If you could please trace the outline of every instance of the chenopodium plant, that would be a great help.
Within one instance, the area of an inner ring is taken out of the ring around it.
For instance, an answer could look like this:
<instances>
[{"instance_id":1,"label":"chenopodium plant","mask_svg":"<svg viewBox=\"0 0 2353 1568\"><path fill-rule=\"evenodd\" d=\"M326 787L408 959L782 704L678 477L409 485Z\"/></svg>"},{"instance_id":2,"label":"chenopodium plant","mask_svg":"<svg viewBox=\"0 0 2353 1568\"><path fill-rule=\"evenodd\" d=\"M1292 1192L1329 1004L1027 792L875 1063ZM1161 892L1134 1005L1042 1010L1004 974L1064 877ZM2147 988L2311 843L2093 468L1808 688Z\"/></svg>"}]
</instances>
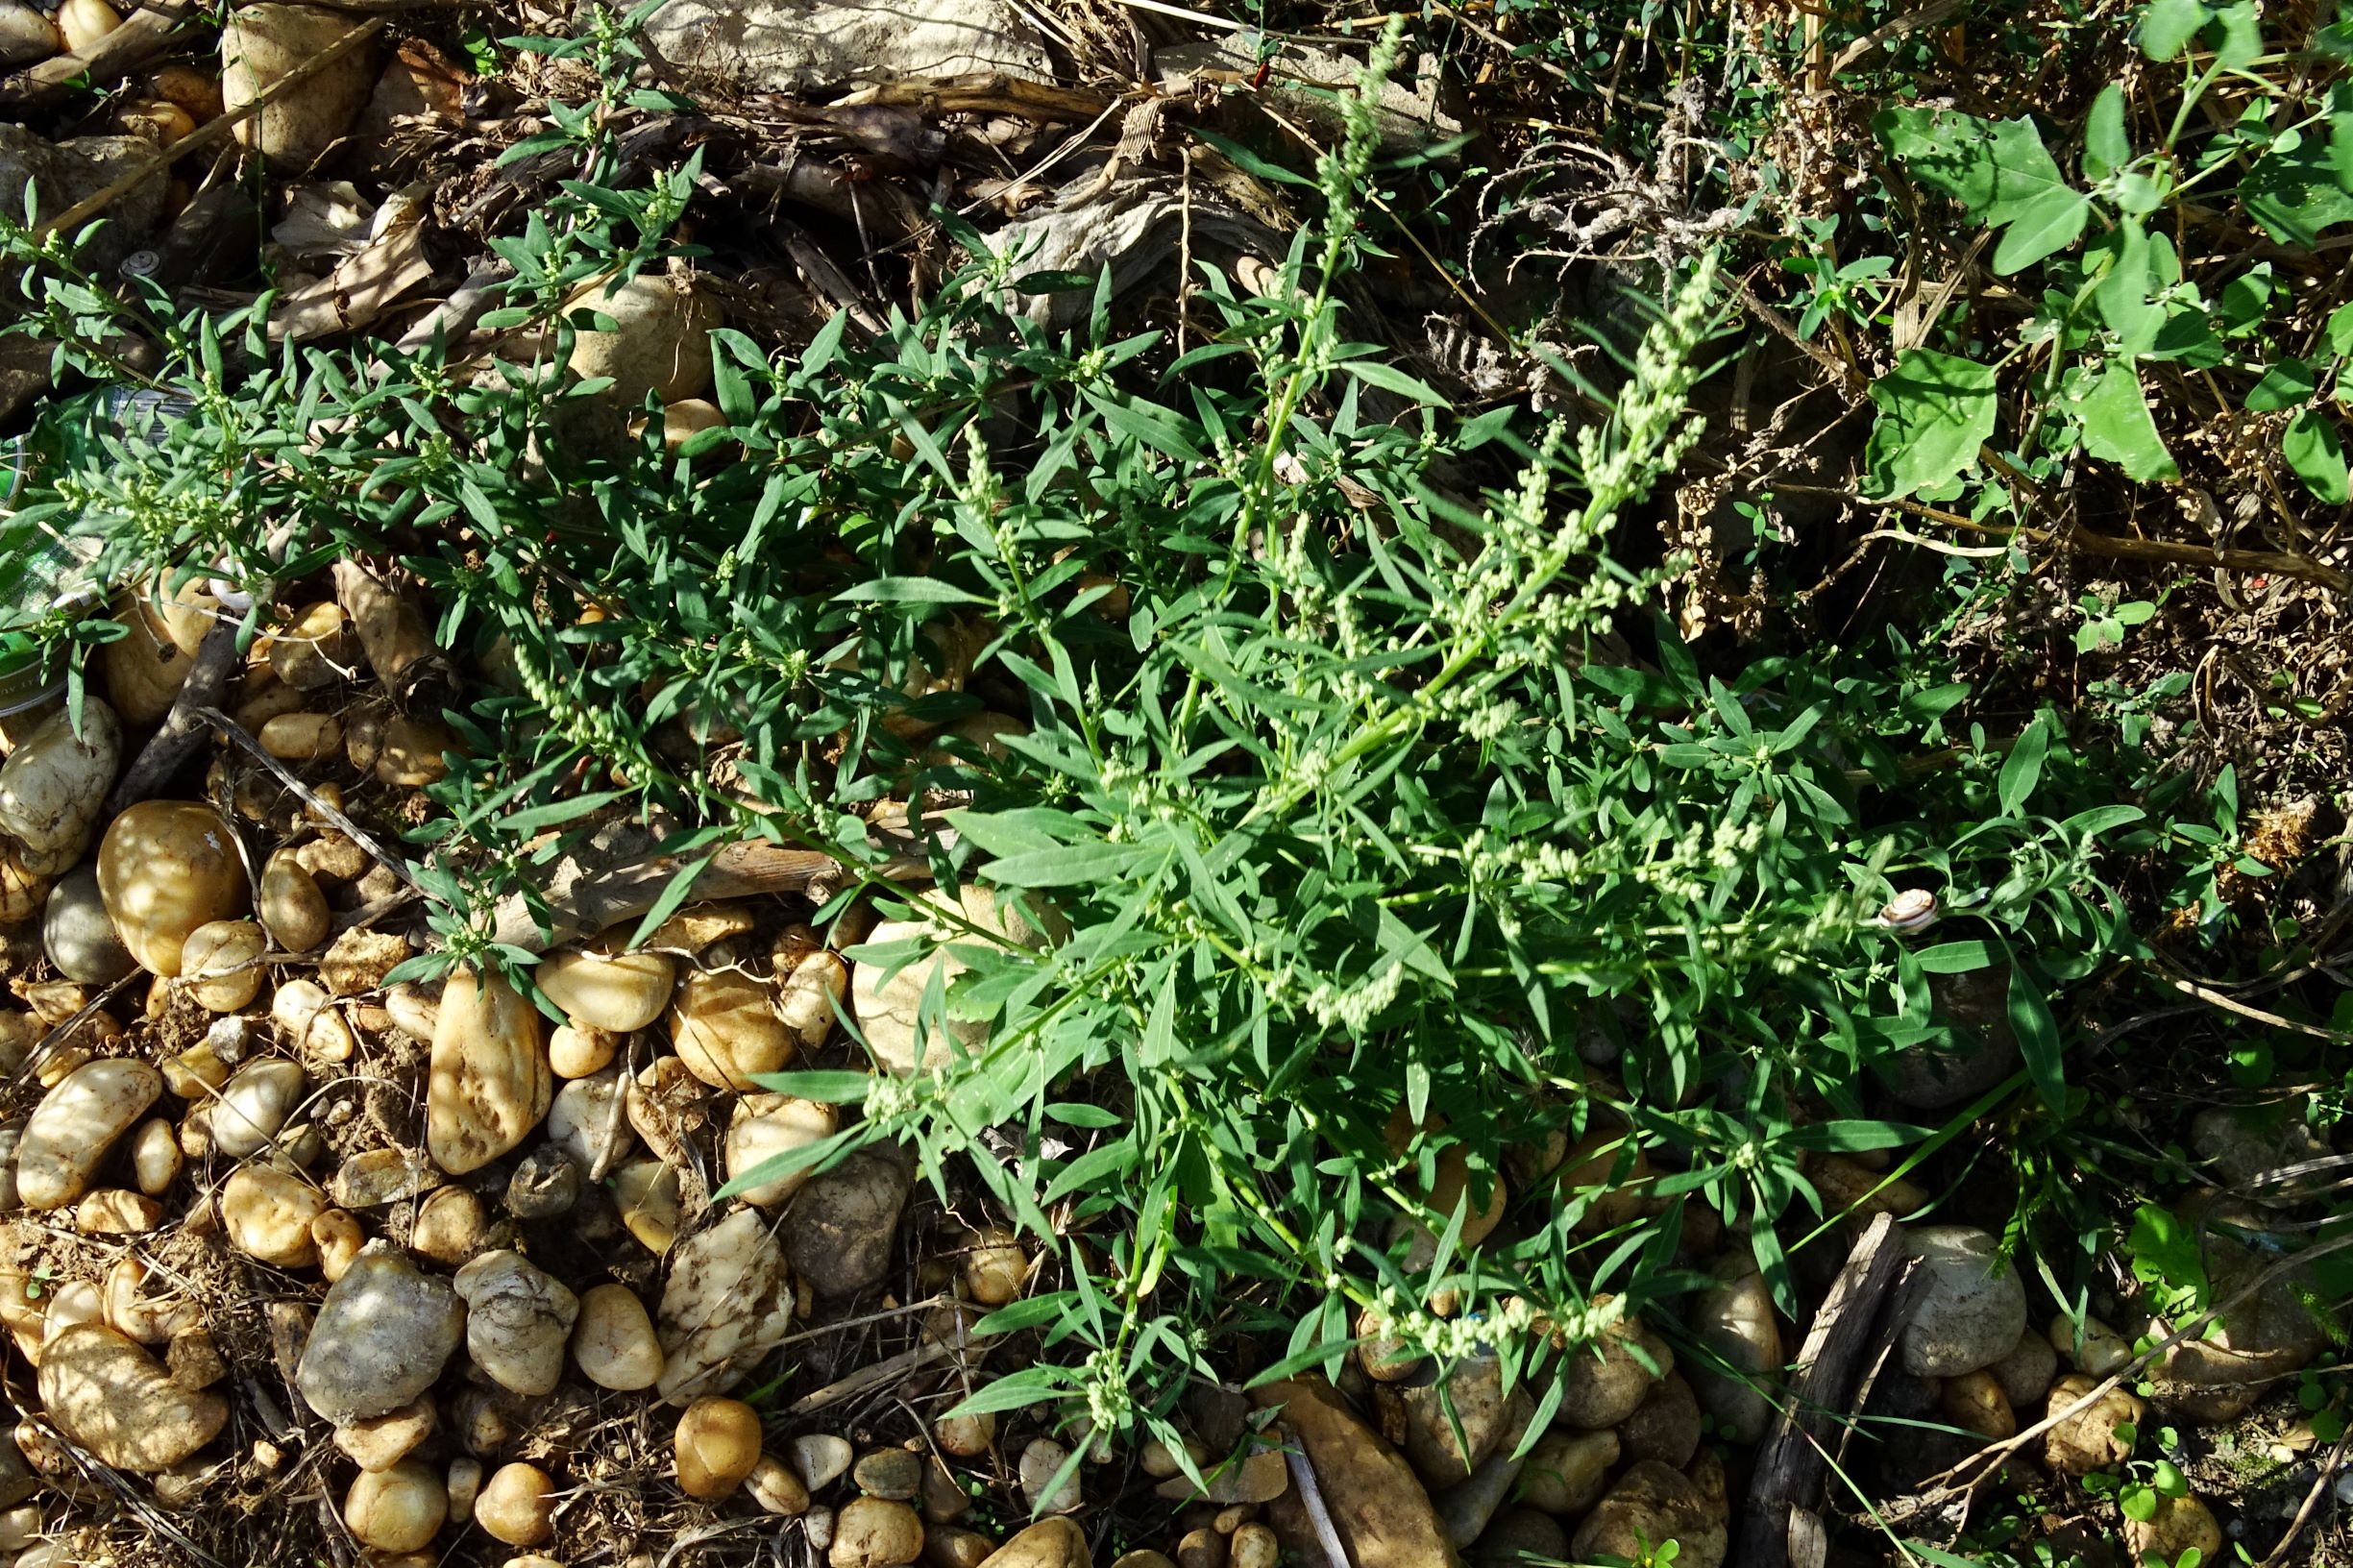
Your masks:
<instances>
[{"instance_id":1,"label":"chenopodium plant","mask_svg":"<svg viewBox=\"0 0 2353 1568\"><path fill-rule=\"evenodd\" d=\"M1998 276L2044 274L2037 306L1997 355L1910 348L1870 390L1877 414L1866 461L1875 495L1951 497L1998 430L2003 372L2011 372L2024 415L1999 447L2017 472L2048 482L2076 450L2140 482L2180 477L2143 390L2143 367L2168 363L2209 374L2237 394L2239 413L2270 417L2282 461L2318 502L2343 504L2349 473L2337 412L2341 367L2353 351L2353 305L2316 324L2297 321L2302 294L2270 259L2255 259L2234 243L2204 255L2196 244L2220 208L2292 252L2310 252L2327 232L2353 221L2353 88L2344 79L2353 25L2316 30L2308 52L2267 51L2253 1L2158 0L2142 11L2135 37L2151 69L2098 92L2084 120L2072 179L2032 115L1998 121L1940 108L1890 107L1874 120L1880 141L1913 183L1958 204L1995 237L1989 264ZM2234 118L2200 108L2220 92L2242 103ZM2009 505L1999 489L1986 490L1980 509Z\"/></svg>"},{"instance_id":2,"label":"chenopodium plant","mask_svg":"<svg viewBox=\"0 0 2353 1568\"><path fill-rule=\"evenodd\" d=\"M2002 757L1977 736L1949 778L1907 786L1903 748L1935 744L1961 692L1775 663L1728 687L1664 633L1659 673L1596 661L1600 635L1654 601L1660 577L1612 561L1608 534L1696 437L1684 405L1717 313L1713 257L1679 276L1606 419L1544 433L1510 486L1473 509L1438 489L1426 458L1507 437L1501 421L1424 418L1421 437L1359 416L1354 381L1402 378L1336 339L1328 277L1347 260L1340 180L1318 289L1301 239L1273 306L1220 294L1231 332L1196 355L1251 354L1261 374L1238 393L1189 384L1191 414L1118 389L1097 370L1107 351L1019 359L1058 380L1021 426L1018 467L991 450L981 398L944 441L937 412L900 428L955 482L901 519L892 559L924 564L851 586L838 604L989 627L974 674L1014 683L1028 723L987 767L930 766L914 782L955 787L935 868L966 898L883 905L933 930L850 949L856 963L896 972L944 945L958 966L930 969L918 1015L929 1045L915 1075L777 1074L772 1089L865 1105L857 1125L739 1178L753 1183L872 1139L911 1141L937 1181L963 1160L1008 1213L1067 1251L1067 1285L994 1312L980 1331L1042 1330L1043 1359L974 1394L969 1411L1058 1401L1100 1433L1142 1427L1179 1449L1170 1412L1188 1378L1215 1378L1221 1335L1288 1333L1265 1378L1338 1359L1367 1310L1378 1333L1449 1360L1493 1352L1513 1379L1678 1287L1679 1200L1696 1193L1743 1226L1786 1306L1796 1302L1776 1222L1823 1210L1800 1164L1807 1151L1898 1146L1922 1131L1864 1116L1858 1078L1876 1056L1951 1038L1930 1002L1930 976L2008 966L2008 1014L2044 1092L2062 1092L2061 1035L2045 994L2121 941L2122 925L2090 870L2101 835L2139 817L2123 805L2047 821L2030 808L2066 737L2047 717ZM1878 919L1898 883L1934 888L1973 933L1916 949ZM925 351L913 331L876 350L895 376ZM1860 792L1901 784L1890 821L1866 821ZM982 894L1041 942L1000 941ZM751 768L754 790L778 800L797 783ZM1585 1065L1595 1036L1618 1055L1613 1073ZM1510 1240L1473 1245L1510 1208ZM1534 1433L1560 1390L1547 1380Z\"/></svg>"}]
</instances>

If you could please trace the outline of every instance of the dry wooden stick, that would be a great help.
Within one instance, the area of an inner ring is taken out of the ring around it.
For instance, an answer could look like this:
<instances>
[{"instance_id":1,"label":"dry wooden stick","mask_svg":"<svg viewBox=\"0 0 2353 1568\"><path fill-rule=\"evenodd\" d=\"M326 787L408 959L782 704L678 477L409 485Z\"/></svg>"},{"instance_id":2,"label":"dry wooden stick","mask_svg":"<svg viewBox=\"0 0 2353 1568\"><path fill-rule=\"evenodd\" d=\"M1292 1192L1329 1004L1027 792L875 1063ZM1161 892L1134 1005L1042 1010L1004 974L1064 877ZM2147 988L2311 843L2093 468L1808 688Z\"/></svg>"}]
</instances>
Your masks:
<instances>
[{"instance_id":1,"label":"dry wooden stick","mask_svg":"<svg viewBox=\"0 0 2353 1568\"><path fill-rule=\"evenodd\" d=\"M518 900L500 909L495 941L536 951L597 933L651 910L672 879L692 863L690 857L663 853L583 879L567 893L562 907L551 911L551 930L541 933L529 910ZM811 889L845 877L848 870L840 859L825 851L785 847L761 840L733 844L721 848L695 882L696 899L723 900ZM928 859L906 853L884 864L878 873L894 880L919 879L930 875Z\"/></svg>"},{"instance_id":2,"label":"dry wooden stick","mask_svg":"<svg viewBox=\"0 0 2353 1568\"><path fill-rule=\"evenodd\" d=\"M235 618L218 618L204 635L187 674L160 728L151 738L107 799L106 812L110 817L159 793L194 753L205 736L204 712L217 707L240 660L237 645L240 624Z\"/></svg>"},{"instance_id":3,"label":"dry wooden stick","mask_svg":"<svg viewBox=\"0 0 2353 1568\"><path fill-rule=\"evenodd\" d=\"M362 23L261 92L251 102L217 116L203 127L136 165L134 169L37 229L37 237L87 221L142 182L167 172L175 161L226 138L237 125L375 37L386 25L380 19Z\"/></svg>"},{"instance_id":4,"label":"dry wooden stick","mask_svg":"<svg viewBox=\"0 0 2353 1568\"><path fill-rule=\"evenodd\" d=\"M1799 1370L1776 1425L1759 1450L1735 1559L1748 1568L1788 1568L1802 1544L1821 1539L1818 1512L1828 1464L1827 1440L1831 1428L1850 1412L1856 1382L1872 1344L1871 1329L1905 1263L1900 1228L1891 1213L1874 1217L1819 1308L1798 1358ZM1818 1567L1819 1561L1808 1550L1806 1559Z\"/></svg>"}]
</instances>

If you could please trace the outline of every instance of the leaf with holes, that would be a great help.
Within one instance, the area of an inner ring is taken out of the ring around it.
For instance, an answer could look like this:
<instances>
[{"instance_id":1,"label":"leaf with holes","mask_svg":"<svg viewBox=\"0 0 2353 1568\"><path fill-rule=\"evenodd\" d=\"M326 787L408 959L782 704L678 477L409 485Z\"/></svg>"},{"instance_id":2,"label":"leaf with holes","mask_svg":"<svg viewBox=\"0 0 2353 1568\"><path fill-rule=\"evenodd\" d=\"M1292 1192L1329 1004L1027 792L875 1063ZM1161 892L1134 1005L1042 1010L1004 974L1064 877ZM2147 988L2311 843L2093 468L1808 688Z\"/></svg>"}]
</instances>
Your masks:
<instances>
[{"instance_id":1,"label":"leaf with holes","mask_svg":"<svg viewBox=\"0 0 2353 1568\"><path fill-rule=\"evenodd\" d=\"M1996 374L1992 368L1932 351L1916 348L1903 354L1893 370L1873 384L1869 394L1878 409L1867 449L1867 465L1874 495L1890 500L1946 484L1974 463L1980 446L1994 433L1997 413Z\"/></svg>"}]
</instances>

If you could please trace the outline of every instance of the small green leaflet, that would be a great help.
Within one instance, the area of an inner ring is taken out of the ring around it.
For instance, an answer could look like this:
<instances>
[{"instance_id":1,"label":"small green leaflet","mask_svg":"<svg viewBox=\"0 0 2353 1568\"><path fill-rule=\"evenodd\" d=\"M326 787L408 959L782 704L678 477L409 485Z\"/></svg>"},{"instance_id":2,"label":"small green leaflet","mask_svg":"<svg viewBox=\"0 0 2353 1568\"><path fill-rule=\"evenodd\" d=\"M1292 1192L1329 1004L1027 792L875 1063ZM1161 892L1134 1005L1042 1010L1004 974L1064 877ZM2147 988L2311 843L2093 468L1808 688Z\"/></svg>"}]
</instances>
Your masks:
<instances>
[{"instance_id":1,"label":"small green leaflet","mask_svg":"<svg viewBox=\"0 0 2353 1568\"><path fill-rule=\"evenodd\" d=\"M2096 97L2085 122L2082 155L2083 172L2089 180L2101 181L2130 162L2133 156L2126 129L2126 110L2124 95L2120 84L2111 83Z\"/></svg>"},{"instance_id":2,"label":"small green leaflet","mask_svg":"<svg viewBox=\"0 0 2353 1568\"><path fill-rule=\"evenodd\" d=\"M1871 486L1877 499L1894 499L1948 483L1975 462L1979 447L1993 435L1997 416L1996 372L1971 361L1924 349L1905 351L1893 370L1871 386L1870 395L1878 409L1866 453Z\"/></svg>"},{"instance_id":3,"label":"small green leaflet","mask_svg":"<svg viewBox=\"0 0 2353 1568\"><path fill-rule=\"evenodd\" d=\"M1993 228L2005 230L1992 261L1996 273L2012 274L2071 245L2083 232L2091 212L2089 199L2071 187L2043 143L2039 129L2027 118L1995 122L1941 110L1900 108L1884 110L1874 119L1875 131L1914 180L1955 200Z\"/></svg>"},{"instance_id":4,"label":"small green leaflet","mask_svg":"<svg viewBox=\"0 0 2353 1568\"><path fill-rule=\"evenodd\" d=\"M2143 12L2138 31L2139 41L2144 53L2152 61L2163 61L2171 60L2192 40L2213 16L2213 11L2199 0L2154 0Z\"/></svg>"},{"instance_id":5,"label":"small green leaflet","mask_svg":"<svg viewBox=\"0 0 2353 1568\"><path fill-rule=\"evenodd\" d=\"M2269 369L2247 396L2244 407L2251 412L2274 412L2301 404L2312 396L2316 387L2316 378L2312 368L2299 358L2286 357Z\"/></svg>"},{"instance_id":6,"label":"small green leaflet","mask_svg":"<svg viewBox=\"0 0 2353 1568\"><path fill-rule=\"evenodd\" d=\"M2292 418L2283 432L2282 449L2287 461L2315 497L2326 504L2342 504L2348 500L2348 471L2345 453L2334 422L2316 408L2306 408Z\"/></svg>"},{"instance_id":7,"label":"small green leaflet","mask_svg":"<svg viewBox=\"0 0 2353 1568\"><path fill-rule=\"evenodd\" d=\"M2327 338L2331 351L2339 356L2353 356L2353 302L2338 307L2328 318L2326 326Z\"/></svg>"},{"instance_id":8,"label":"small green leaflet","mask_svg":"<svg viewBox=\"0 0 2353 1568\"><path fill-rule=\"evenodd\" d=\"M2150 240L2140 218L2127 215L2101 244L2112 257L2111 265L2095 287L2095 299L2104 319L2120 337L2123 354L2136 356L2153 347L2166 322L2166 311L2148 300L2152 279Z\"/></svg>"},{"instance_id":9,"label":"small green leaflet","mask_svg":"<svg viewBox=\"0 0 2353 1568\"><path fill-rule=\"evenodd\" d=\"M2085 450L2095 457L2116 463L2132 480L2143 481L2177 479L2179 473L2154 423L2133 366L2120 359L2114 360L2073 399L2075 411L2082 424Z\"/></svg>"}]
</instances>

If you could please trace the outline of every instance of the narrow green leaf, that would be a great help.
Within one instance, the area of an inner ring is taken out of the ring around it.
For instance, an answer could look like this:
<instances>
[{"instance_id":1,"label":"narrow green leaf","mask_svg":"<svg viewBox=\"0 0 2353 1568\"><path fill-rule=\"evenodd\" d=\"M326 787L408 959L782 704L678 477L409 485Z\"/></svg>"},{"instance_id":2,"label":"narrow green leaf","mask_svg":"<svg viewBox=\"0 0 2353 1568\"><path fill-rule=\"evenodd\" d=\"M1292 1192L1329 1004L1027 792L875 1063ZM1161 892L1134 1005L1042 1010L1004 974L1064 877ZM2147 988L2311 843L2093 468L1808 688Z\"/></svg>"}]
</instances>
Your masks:
<instances>
[{"instance_id":1,"label":"narrow green leaf","mask_svg":"<svg viewBox=\"0 0 2353 1568\"><path fill-rule=\"evenodd\" d=\"M887 602L993 605L994 601L935 578L915 576L883 576L855 584L835 596L837 602Z\"/></svg>"},{"instance_id":2,"label":"narrow green leaf","mask_svg":"<svg viewBox=\"0 0 2353 1568\"><path fill-rule=\"evenodd\" d=\"M1998 776L1998 793L2004 815L2019 816L2039 781L2050 740L2050 726L2047 714L2038 714L2018 739L2004 762Z\"/></svg>"},{"instance_id":3,"label":"narrow green leaf","mask_svg":"<svg viewBox=\"0 0 2353 1568\"><path fill-rule=\"evenodd\" d=\"M2034 987L2022 964L2013 957L2007 995L2007 1017L2029 1074L2046 1105L2057 1112L2065 1107L2065 1087L2063 1051L2057 1024L2046 998Z\"/></svg>"}]
</instances>

